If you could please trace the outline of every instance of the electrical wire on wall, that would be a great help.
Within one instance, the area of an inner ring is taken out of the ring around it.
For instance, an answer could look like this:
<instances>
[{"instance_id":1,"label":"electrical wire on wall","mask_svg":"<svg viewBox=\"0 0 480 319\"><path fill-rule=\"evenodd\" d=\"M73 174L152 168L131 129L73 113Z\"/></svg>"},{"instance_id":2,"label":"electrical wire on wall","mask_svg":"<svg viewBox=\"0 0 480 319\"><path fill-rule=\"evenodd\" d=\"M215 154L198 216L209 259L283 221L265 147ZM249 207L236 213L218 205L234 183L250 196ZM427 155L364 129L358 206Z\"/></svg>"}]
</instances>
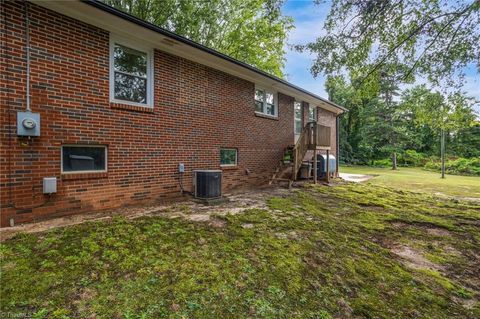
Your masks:
<instances>
[{"instance_id":1,"label":"electrical wire on wall","mask_svg":"<svg viewBox=\"0 0 480 319\"><path fill-rule=\"evenodd\" d=\"M179 184L181 191L182 195L184 193L183 180L183 173L181 172L177 173L179 174Z\"/></svg>"},{"instance_id":2,"label":"electrical wire on wall","mask_svg":"<svg viewBox=\"0 0 480 319\"><path fill-rule=\"evenodd\" d=\"M193 195L192 192L188 191L187 192L184 188L183 180L184 172L178 172L179 177L178 177L180 189L181 190L181 194L184 194Z\"/></svg>"},{"instance_id":3,"label":"electrical wire on wall","mask_svg":"<svg viewBox=\"0 0 480 319\"><path fill-rule=\"evenodd\" d=\"M8 156L8 189L8 207L11 207L17 210L17 213L22 213L29 212L33 209L41 207L49 203L52 198L51 194L48 194L48 198L43 203L31 206L21 207L16 206L13 199L13 191L12 193L13 183L12 158L13 148L12 115L12 98L10 94L11 89L7 91L8 115L8 143L9 147ZM24 52L25 54L26 71L25 104L25 112L31 112L30 78L31 69L30 68L30 2L24 2L25 48ZM26 140L24 140L19 138L20 145L23 147L27 147L31 148L33 145L33 140L30 135ZM35 197L35 189L33 173L30 170L30 182L32 186L32 202ZM11 76L7 76L7 87L11 87L11 81L10 83ZM5 28L7 33L9 24L4 21ZM11 227L14 224L13 217L10 221ZM11 54L8 54L6 58L11 59ZM5 20L6 18L6 14L1 13ZM11 65L11 63L7 63L7 65Z\"/></svg>"}]
</instances>

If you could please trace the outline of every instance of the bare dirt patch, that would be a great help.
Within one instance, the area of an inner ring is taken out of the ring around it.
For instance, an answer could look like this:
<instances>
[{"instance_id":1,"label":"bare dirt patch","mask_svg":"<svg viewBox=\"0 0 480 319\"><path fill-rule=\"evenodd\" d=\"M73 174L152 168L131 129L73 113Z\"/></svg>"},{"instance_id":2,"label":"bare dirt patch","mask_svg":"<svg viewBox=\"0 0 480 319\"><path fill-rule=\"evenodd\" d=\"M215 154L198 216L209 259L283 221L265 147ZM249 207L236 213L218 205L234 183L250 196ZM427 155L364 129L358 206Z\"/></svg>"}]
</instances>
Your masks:
<instances>
[{"instance_id":1,"label":"bare dirt patch","mask_svg":"<svg viewBox=\"0 0 480 319\"><path fill-rule=\"evenodd\" d=\"M447 237L452 236L451 232L445 228L437 227L435 225L424 223L408 223L400 221L395 221L390 224L392 225L394 229L401 230L408 229L406 228L412 227L419 228L426 232L429 235L441 237Z\"/></svg>"},{"instance_id":2,"label":"bare dirt patch","mask_svg":"<svg viewBox=\"0 0 480 319\"><path fill-rule=\"evenodd\" d=\"M358 183L367 181L376 176L372 175L357 174L345 173L339 173L340 178L344 179L346 181Z\"/></svg>"},{"instance_id":3,"label":"bare dirt patch","mask_svg":"<svg viewBox=\"0 0 480 319\"><path fill-rule=\"evenodd\" d=\"M430 235L442 237L446 237L451 236L451 233L447 230L442 228L430 227L425 227L425 231Z\"/></svg>"},{"instance_id":4,"label":"bare dirt patch","mask_svg":"<svg viewBox=\"0 0 480 319\"><path fill-rule=\"evenodd\" d=\"M453 300L458 303L462 305L463 307L467 309L472 310L479 301L476 298L466 299L458 297L453 297Z\"/></svg>"},{"instance_id":5,"label":"bare dirt patch","mask_svg":"<svg viewBox=\"0 0 480 319\"><path fill-rule=\"evenodd\" d=\"M212 206L191 199L180 202L172 203L166 203L140 206L136 207L126 207L103 211L78 214L31 223L18 225L13 227L0 228L0 242L13 237L18 233L35 233L42 232L57 228L75 225L90 221L95 221L110 220L117 216L122 216L128 219L134 219L146 216L163 216L167 218L184 218L191 221L208 223L214 227L224 227L226 222L214 216L224 216L228 214L238 214L250 209L269 209L266 202L267 199L273 196L286 196L296 190L287 189L278 187L271 187L269 188L260 188L242 192L227 194L225 195L228 201Z\"/></svg>"},{"instance_id":6,"label":"bare dirt patch","mask_svg":"<svg viewBox=\"0 0 480 319\"><path fill-rule=\"evenodd\" d=\"M421 252L408 246L404 245L398 245L400 246L395 246L391 248L392 252L403 260L406 266L416 269L444 270L442 266L434 263L425 258Z\"/></svg>"}]
</instances>

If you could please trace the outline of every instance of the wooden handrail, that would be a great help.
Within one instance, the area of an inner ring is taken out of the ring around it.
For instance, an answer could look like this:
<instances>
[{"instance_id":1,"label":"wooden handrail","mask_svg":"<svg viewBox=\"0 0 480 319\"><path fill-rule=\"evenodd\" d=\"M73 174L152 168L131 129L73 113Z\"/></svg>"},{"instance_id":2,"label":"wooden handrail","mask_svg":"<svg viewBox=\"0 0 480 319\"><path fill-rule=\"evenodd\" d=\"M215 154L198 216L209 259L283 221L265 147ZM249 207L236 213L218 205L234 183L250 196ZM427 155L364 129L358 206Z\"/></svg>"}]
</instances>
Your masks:
<instances>
[{"instance_id":1,"label":"wooden handrail","mask_svg":"<svg viewBox=\"0 0 480 319\"><path fill-rule=\"evenodd\" d=\"M293 173L292 179L296 181L297 174L300 168L303 159L309 147L311 131L308 125L303 128L299 138L294 148L294 155L293 164L294 162L293 170L292 175Z\"/></svg>"}]
</instances>

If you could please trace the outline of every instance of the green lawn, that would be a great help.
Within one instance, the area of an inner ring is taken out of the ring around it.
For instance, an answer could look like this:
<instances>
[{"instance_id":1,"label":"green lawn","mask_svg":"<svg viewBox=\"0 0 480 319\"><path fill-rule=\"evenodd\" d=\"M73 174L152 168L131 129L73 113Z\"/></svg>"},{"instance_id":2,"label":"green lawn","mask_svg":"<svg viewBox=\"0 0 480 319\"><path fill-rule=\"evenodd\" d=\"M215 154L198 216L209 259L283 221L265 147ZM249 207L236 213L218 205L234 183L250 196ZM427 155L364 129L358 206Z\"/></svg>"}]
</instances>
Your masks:
<instances>
[{"instance_id":1,"label":"green lawn","mask_svg":"<svg viewBox=\"0 0 480 319\"><path fill-rule=\"evenodd\" d=\"M480 177L469 176L447 175L445 179L441 179L440 173L427 171L420 168L405 168L401 167L394 171L389 168L385 168L362 166L341 166L340 171L346 173L367 174L376 176L368 182L377 185L389 186L403 190L420 191L432 193L439 193L450 196L463 197L480 198Z\"/></svg>"},{"instance_id":2,"label":"green lawn","mask_svg":"<svg viewBox=\"0 0 480 319\"><path fill-rule=\"evenodd\" d=\"M221 223L210 224L156 216L130 220L119 218L109 221L92 222L36 234L22 234L1 244L1 300L0 317L67 318L406 318L480 318L480 312L480 207L470 202L436 198L426 194L407 192L370 184L345 184L333 187L310 186L292 191L289 195L268 198L266 209L251 209L236 215L217 216Z\"/></svg>"}]
</instances>

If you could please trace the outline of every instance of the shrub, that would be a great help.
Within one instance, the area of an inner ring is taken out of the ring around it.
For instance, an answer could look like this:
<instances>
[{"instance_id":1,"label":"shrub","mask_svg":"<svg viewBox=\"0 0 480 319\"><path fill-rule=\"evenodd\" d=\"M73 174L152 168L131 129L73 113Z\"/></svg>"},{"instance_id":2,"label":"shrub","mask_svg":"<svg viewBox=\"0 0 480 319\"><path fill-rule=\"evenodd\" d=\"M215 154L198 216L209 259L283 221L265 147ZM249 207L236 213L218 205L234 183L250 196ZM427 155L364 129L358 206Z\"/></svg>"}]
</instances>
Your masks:
<instances>
[{"instance_id":1,"label":"shrub","mask_svg":"<svg viewBox=\"0 0 480 319\"><path fill-rule=\"evenodd\" d=\"M386 159L374 160L373 162L373 166L387 167L391 167L392 166L392 162L390 158L389 160L388 158Z\"/></svg>"},{"instance_id":2,"label":"shrub","mask_svg":"<svg viewBox=\"0 0 480 319\"><path fill-rule=\"evenodd\" d=\"M428 160L426 154L416 152L415 150L407 150L403 153L397 153L397 166L403 167L410 166L423 167ZM393 166L392 165L392 158L384 158L386 159L372 160L372 166L389 167Z\"/></svg>"},{"instance_id":3,"label":"shrub","mask_svg":"<svg viewBox=\"0 0 480 319\"><path fill-rule=\"evenodd\" d=\"M404 153L399 156L398 160L398 164L404 166L423 166L427 163L427 158L425 154L416 152L415 150L406 150Z\"/></svg>"},{"instance_id":4,"label":"shrub","mask_svg":"<svg viewBox=\"0 0 480 319\"><path fill-rule=\"evenodd\" d=\"M467 175L480 176L480 158L473 158L469 159L463 158L458 158L456 159L448 159L445 164L445 169L446 173L450 174L463 175ZM441 171L441 161L438 159L432 160L432 159L425 164L424 168L428 170Z\"/></svg>"}]
</instances>

